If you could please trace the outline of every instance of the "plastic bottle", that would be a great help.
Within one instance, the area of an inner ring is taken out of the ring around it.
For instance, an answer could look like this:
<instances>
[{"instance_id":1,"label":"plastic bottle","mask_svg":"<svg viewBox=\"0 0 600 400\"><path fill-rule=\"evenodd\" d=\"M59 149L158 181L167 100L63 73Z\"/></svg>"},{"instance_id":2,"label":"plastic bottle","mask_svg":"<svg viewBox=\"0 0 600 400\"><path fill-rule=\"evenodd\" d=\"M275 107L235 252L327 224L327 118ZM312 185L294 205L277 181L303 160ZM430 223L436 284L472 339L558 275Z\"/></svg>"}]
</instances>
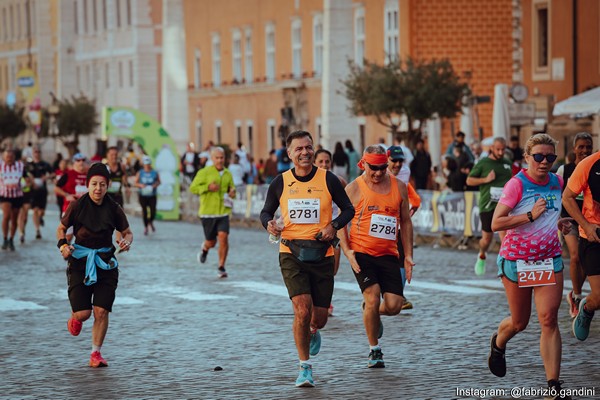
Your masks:
<instances>
[{"instance_id":1,"label":"plastic bottle","mask_svg":"<svg viewBox=\"0 0 600 400\"><path fill-rule=\"evenodd\" d=\"M281 236L279 235L276 236L272 234L269 234L269 242L273 244L275 244L279 243ZM278 228L283 229L284 227L284 223L283 216L279 216L276 220L276 225Z\"/></svg>"}]
</instances>

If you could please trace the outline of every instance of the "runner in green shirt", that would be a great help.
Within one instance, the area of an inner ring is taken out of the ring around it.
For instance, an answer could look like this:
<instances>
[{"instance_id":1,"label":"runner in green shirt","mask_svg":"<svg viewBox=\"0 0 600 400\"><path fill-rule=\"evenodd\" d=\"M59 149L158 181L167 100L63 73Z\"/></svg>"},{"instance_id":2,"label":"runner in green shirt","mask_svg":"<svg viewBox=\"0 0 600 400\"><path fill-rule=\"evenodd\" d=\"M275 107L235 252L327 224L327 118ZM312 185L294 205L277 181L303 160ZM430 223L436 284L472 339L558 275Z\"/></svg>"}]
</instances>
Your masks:
<instances>
[{"instance_id":1,"label":"runner in green shirt","mask_svg":"<svg viewBox=\"0 0 600 400\"><path fill-rule=\"evenodd\" d=\"M504 186L512 176L511 166L511 162L503 157L506 147L506 139L497 136L494 140L489 152L488 157L483 158L477 162L471 171L466 182L468 186L479 186L479 213L482 225L482 237L479 243L479 255L475 267L475 273L482 276L485 272L485 267L486 253L489 247L493 237L493 232L491 228L491 223L494 211L501 194ZM501 241L505 235L504 231L499 232Z\"/></svg>"}]
</instances>

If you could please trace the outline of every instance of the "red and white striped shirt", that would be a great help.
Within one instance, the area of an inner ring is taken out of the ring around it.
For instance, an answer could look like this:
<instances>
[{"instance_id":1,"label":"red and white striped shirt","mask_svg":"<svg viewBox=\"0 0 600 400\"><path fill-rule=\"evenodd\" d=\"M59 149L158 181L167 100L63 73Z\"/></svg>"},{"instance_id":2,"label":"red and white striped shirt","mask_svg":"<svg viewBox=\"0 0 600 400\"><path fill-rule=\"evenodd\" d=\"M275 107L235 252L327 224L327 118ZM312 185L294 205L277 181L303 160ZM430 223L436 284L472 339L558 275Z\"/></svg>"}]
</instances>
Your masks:
<instances>
[{"instance_id":1,"label":"red and white striped shirt","mask_svg":"<svg viewBox=\"0 0 600 400\"><path fill-rule=\"evenodd\" d=\"M21 179L24 175L24 165L22 161L17 161L12 164L9 164L4 161L0 161L0 197L9 198L16 198L24 196L20 183Z\"/></svg>"}]
</instances>

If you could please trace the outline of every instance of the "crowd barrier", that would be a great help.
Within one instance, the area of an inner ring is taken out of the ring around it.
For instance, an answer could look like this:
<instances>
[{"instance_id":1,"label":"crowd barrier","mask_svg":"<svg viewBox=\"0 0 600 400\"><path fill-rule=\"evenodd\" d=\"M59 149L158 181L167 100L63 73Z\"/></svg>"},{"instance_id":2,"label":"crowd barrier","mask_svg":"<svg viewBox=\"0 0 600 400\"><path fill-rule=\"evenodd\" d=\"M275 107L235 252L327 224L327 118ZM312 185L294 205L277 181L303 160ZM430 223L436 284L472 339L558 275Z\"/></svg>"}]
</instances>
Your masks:
<instances>
[{"instance_id":1,"label":"crowd barrier","mask_svg":"<svg viewBox=\"0 0 600 400\"><path fill-rule=\"evenodd\" d=\"M464 237L481 236L481 223L479 217L478 198L479 192L454 192L422 190L417 190L422 200L421 206L412 219L415 234L436 236L445 235ZM268 185L244 185L237 188L237 194L234 200L233 217L250 222L257 222L267 194ZM184 191L181 204L183 219L194 218L197 214L199 197Z\"/></svg>"}]
</instances>

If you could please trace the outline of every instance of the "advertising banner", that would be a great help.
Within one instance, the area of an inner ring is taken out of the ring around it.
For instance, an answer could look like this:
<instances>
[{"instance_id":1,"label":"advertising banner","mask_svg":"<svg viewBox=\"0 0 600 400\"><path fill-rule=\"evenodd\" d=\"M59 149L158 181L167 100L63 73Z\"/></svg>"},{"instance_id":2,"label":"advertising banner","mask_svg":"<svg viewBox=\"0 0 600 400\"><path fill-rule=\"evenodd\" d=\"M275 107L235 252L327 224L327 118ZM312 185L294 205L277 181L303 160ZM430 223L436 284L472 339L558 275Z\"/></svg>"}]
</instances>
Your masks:
<instances>
[{"instance_id":1,"label":"advertising banner","mask_svg":"<svg viewBox=\"0 0 600 400\"><path fill-rule=\"evenodd\" d=\"M154 168L160 176L161 184L157 189L157 219L170 220L178 220L180 215L179 198L180 191L179 166L179 158L175 143L160 123L148 115L138 110L127 107L104 107L102 111L102 132L105 137L112 136L127 138L137 143L143 148L144 152L152 158Z\"/></svg>"}]
</instances>

